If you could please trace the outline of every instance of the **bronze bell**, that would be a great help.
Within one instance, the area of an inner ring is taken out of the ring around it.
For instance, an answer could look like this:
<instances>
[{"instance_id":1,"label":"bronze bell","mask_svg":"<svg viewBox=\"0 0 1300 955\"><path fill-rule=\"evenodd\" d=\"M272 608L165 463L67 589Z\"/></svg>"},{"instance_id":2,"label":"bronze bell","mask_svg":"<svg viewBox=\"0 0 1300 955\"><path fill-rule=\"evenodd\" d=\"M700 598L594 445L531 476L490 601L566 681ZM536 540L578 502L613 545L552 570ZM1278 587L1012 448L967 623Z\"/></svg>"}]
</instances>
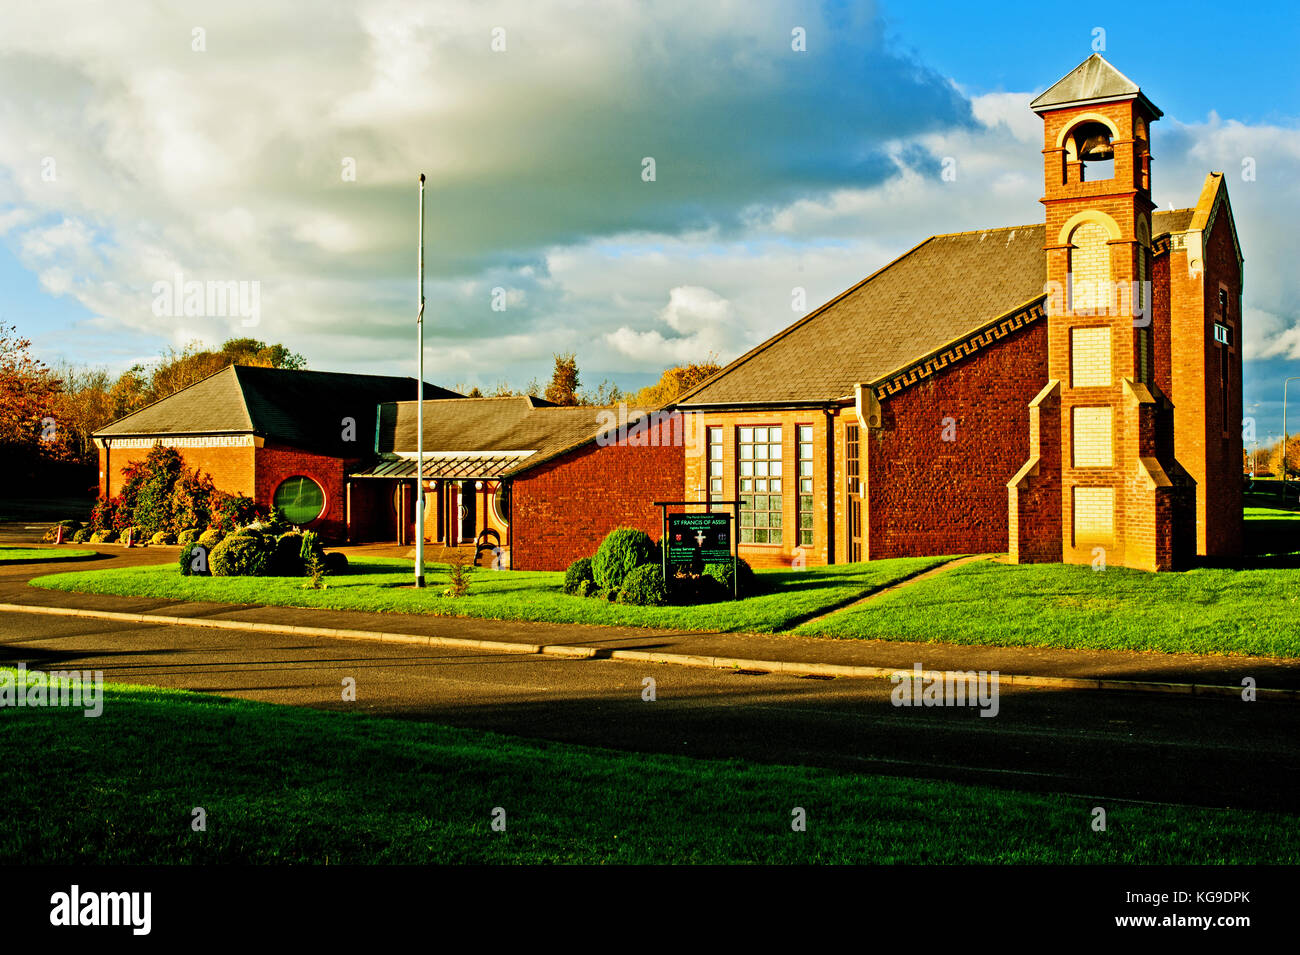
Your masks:
<instances>
[{"instance_id":1,"label":"bronze bell","mask_svg":"<svg viewBox=\"0 0 1300 955\"><path fill-rule=\"evenodd\" d=\"M1112 159L1115 154L1108 135L1103 132L1097 132L1086 137L1079 149L1080 158L1087 161Z\"/></svg>"}]
</instances>

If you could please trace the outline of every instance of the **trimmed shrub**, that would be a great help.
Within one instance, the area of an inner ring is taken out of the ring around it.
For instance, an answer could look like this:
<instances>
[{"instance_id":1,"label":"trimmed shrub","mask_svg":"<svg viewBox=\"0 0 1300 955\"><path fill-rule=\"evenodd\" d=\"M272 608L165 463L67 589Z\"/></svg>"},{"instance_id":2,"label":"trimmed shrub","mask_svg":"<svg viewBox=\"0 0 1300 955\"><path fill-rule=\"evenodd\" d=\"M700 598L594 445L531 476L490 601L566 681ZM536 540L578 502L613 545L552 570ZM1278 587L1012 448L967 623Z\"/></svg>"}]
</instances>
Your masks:
<instances>
[{"instance_id":1,"label":"trimmed shrub","mask_svg":"<svg viewBox=\"0 0 1300 955\"><path fill-rule=\"evenodd\" d=\"M270 563L273 549L264 538L248 536L230 535L219 544L209 553L209 566L213 576L261 576L265 574Z\"/></svg>"},{"instance_id":2,"label":"trimmed shrub","mask_svg":"<svg viewBox=\"0 0 1300 955\"><path fill-rule=\"evenodd\" d=\"M118 531L111 529L104 529L91 534L90 543L112 543L116 541L118 536Z\"/></svg>"},{"instance_id":3,"label":"trimmed shrub","mask_svg":"<svg viewBox=\"0 0 1300 955\"><path fill-rule=\"evenodd\" d=\"M177 543L176 537L168 531L160 531L152 536L149 540L150 545L172 545Z\"/></svg>"},{"instance_id":4,"label":"trimmed shrub","mask_svg":"<svg viewBox=\"0 0 1300 955\"><path fill-rule=\"evenodd\" d=\"M200 528L189 528L181 531L177 537L177 543L183 545L196 542L199 538L202 532Z\"/></svg>"},{"instance_id":5,"label":"trimmed shrub","mask_svg":"<svg viewBox=\"0 0 1300 955\"><path fill-rule=\"evenodd\" d=\"M637 567L652 563L658 558L658 549L652 538L644 531L628 527L620 527L610 532L602 542L592 560L593 579L601 589L617 591L630 571Z\"/></svg>"},{"instance_id":6,"label":"trimmed shrub","mask_svg":"<svg viewBox=\"0 0 1300 955\"><path fill-rule=\"evenodd\" d=\"M348 573L348 559L346 555L340 552L330 552L325 554L324 561L326 571L331 575L337 576Z\"/></svg>"},{"instance_id":7,"label":"trimmed shrub","mask_svg":"<svg viewBox=\"0 0 1300 955\"><path fill-rule=\"evenodd\" d=\"M222 531L216 528L210 528L199 535L197 542L208 549L209 553L221 542L225 535Z\"/></svg>"},{"instance_id":8,"label":"trimmed shrub","mask_svg":"<svg viewBox=\"0 0 1300 955\"><path fill-rule=\"evenodd\" d=\"M566 569L563 586L563 593L571 595L578 595L582 584L586 582L595 582L592 570L592 559L585 557L576 560Z\"/></svg>"},{"instance_id":9,"label":"trimmed shrub","mask_svg":"<svg viewBox=\"0 0 1300 955\"><path fill-rule=\"evenodd\" d=\"M181 547L178 559L180 569L182 576L211 576L211 569L207 549L196 542L189 542ZM203 558L198 568L195 567L196 557L202 553Z\"/></svg>"},{"instance_id":10,"label":"trimmed shrub","mask_svg":"<svg viewBox=\"0 0 1300 955\"><path fill-rule=\"evenodd\" d=\"M296 577L305 575L306 566L302 556L302 534L293 531L282 534L275 540L268 574L272 576Z\"/></svg>"},{"instance_id":11,"label":"trimmed shrub","mask_svg":"<svg viewBox=\"0 0 1300 955\"><path fill-rule=\"evenodd\" d=\"M640 606L659 606L666 603L668 595L661 567L654 564L643 564L631 570L626 576L618 595L618 602Z\"/></svg>"},{"instance_id":12,"label":"trimmed shrub","mask_svg":"<svg viewBox=\"0 0 1300 955\"><path fill-rule=\"evenodd\" d=\"M82 543L88 541L94 532L90 528L84 527L75 531L70 540L75 543Z\"/></svg>"},{"instance_id":13,"label":"trimmed shrub","mask_svg":"<svg viewBox=\"0 0 1300 955\"><path fill-rule=\"evenodd\" d=\"M703 576L710 577L718 583L722 591L718 599L730 599L733 593L732 580L732 568L731 561L706 564L703 571ZM739 581L739 596L743 598L756 593L756 580L753 570L744 559L738 559L737 566Z\"/></svg>"}]
</instances>

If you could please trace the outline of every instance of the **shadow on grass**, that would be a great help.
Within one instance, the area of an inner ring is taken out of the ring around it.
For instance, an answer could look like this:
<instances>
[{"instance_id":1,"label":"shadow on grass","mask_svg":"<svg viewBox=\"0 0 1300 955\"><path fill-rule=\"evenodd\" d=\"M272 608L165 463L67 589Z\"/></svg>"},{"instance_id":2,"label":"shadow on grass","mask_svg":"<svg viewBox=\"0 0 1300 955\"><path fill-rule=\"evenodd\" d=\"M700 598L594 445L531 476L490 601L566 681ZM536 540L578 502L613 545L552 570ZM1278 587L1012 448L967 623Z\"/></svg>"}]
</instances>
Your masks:
<instances>
[{"instance_id":1,"label":"shadow on grass","mask_svg":"<svg viewBox=\"0 0 1300 955\"><path fill-rule=\"evenodd\" d=\"M95 553L73 556L55 556L51 558L0 558L0 567L34 564L63 564L99 561L113 559L113 555ZM57 551L51 552L57 555Z\"/></svg>"}]
</instances>

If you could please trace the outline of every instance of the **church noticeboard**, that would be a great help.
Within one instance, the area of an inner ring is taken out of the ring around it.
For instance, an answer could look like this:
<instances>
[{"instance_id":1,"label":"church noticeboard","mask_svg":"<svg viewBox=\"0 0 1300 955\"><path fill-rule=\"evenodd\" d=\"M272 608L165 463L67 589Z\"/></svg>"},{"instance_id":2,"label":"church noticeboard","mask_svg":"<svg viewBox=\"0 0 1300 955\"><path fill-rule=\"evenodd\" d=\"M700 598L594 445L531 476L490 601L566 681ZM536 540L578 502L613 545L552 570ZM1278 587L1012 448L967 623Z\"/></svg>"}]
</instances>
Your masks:
<instances>
[{"instance_id":1,"label":"church noticeboard","mask_svg":"<svg viewBox=\"0 0 1300 955\"><path fill-rule=\"evenodd\" d=\"M717 513L689 514L667 514L666 561L669 566L691 565L697 562L710 563L730 562L733 558L732 551L732 525L733 515Z\"/></svg>"}]
</instances>

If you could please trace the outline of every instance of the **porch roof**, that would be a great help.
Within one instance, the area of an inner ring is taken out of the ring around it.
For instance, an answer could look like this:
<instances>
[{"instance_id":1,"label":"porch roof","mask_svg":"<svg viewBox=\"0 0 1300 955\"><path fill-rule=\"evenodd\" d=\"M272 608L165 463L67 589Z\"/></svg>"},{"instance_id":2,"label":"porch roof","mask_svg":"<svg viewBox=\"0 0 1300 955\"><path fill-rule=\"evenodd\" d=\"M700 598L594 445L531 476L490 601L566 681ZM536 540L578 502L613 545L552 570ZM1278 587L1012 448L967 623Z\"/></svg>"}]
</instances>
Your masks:
<instances>
[{"instance_id":1,"label":"porch roof","mask_svg":"<svg viewBox=\"0 0 1300 955\"><path fill-rule=\"evenodd\" d=\"M423 469L424 479L493 479L500 478L532 455L533 451L497 453L440 451L426 454ZM414 479L416 475L416 462L413 456L386 454L376 464L349 473L348 478Z\"/></svg>"}]
</instances>

